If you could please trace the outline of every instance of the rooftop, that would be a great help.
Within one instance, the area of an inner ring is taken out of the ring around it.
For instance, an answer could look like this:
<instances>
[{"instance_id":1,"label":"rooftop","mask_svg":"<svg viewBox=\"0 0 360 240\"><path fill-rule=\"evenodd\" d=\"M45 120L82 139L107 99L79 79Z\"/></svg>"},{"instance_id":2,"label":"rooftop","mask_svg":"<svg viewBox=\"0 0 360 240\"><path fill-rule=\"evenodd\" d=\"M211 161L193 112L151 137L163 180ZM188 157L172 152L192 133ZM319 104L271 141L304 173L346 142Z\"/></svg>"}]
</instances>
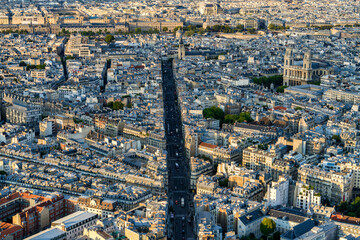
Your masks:
<instances>
[{"instance_id":1,"label":"rooftop","mask_svg":"<svg viewBox=\"0 0 360 240\"><path fill-rule=\"evenodd\" d=\"M53 222L52 221L52 226L63 224L65 225L65 228L67 228L85 220L92 217L97 216L97 214L95 214L87 212L81 211L79 211L64 217Z\"/></svg>"},{"instance_id":2,"label":"rooftop","mask_svg":"<svg viewBox=\"0 0 360 240\"><path fill-rule=\"evenodd\" d=\"M60 236L64 234L66 234L67 233L57 228L50 228L31 236L31 237L26 238L25 240L45 240L54 239L58 236Z\"/></svg>"}]
</instances>

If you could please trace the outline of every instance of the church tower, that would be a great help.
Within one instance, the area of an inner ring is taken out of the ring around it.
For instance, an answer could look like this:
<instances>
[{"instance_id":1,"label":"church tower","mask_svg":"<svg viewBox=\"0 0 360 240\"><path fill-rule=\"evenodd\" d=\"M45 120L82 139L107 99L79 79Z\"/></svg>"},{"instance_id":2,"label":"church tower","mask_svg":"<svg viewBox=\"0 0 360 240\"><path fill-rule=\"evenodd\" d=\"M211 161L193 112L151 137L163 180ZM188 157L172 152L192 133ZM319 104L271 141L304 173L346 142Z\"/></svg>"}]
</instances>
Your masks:
<instances>
[{"instance_id":1,"label":"church tower","mask_svg":"<svg viewBox=\"0 0 360 240\"><path fill-rule=\"evenodd\" d=\"M291 73L291 68L294 62L293 49L291 48L287 48L286 51L284 58L284 66L283 81L283 85L288 86L293 85L290 83Z\"/></svg>"},{"instance_id":2,"label":"church tower","mask_svg":"<svg viewBox=\"0 0 360 240\"><path fill-rule=\"evenodd\" d=\"M293 49L291 48L287 48L286 51L284 59L285 63L285 66L292 66L293 64L294 59L293 54Z\"/></svg>"},{"instance_id":3,"label":"church tower","mask_svg":"<svg viewBox=\"0 0 360 240\"><path fill-rule=\"evenodd\" d=\"M180 38L178 52L178 59L182 60L185 56L185 46L184 46L182 38Z\"/></svg>"},{"instance_id":4,"label":"church tower","mask_svg":"<svg viewBox=\"0 0 360 240\"><path fill-rule=\"evenodd\" d=\"M312 61L312 55L310 51L306 52L304 55L303 64L303 68L306 69L311 69Z\"/></svg>"},{"instance_id":5,"label":"church tower","mask_svg":"<svg viewBox=\"0 0 360 240\"><path fill-rule=\"evenodd\" d=\"M306 82L307 83L313 80L312 77L312 55L310 51L309 51L304 54L303 64L304 74L303 78Z\"/></svg>"}]
</instances>

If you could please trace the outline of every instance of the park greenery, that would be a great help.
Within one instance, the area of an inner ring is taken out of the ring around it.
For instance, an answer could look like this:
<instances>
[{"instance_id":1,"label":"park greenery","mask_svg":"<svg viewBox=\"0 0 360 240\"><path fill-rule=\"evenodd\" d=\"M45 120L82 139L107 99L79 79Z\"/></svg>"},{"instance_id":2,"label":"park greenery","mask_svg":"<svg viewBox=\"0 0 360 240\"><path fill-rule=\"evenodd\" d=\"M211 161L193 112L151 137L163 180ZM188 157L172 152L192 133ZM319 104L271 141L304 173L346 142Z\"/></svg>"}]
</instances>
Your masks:
<instances>
[{"instance_id":1,"label":"park greenery","mask_svg":"<svg viewBox=\"0 0 360 240\"><path fill-rule=\"evenodd\" d=\"M258 148L262 150L267 150L268 149L268 145L266 144L260 144L259 143Z\"/></svg>"},{"instance_id":2,"label":"park greenery","mask_svg":"<svg viewBox=\"0 0 360 240\"><path fill-rule=\"evenodd\" d=\"M117 101L113 102L111 101L107 103L107 107L108 107L114 110L121 110L119 109L123 110L124 106L124 105L121 101Z\"/></svg>"},{"instance_id":3,"label":"park greenery","mask_svg":"<svg viewBox=\"0 0 360 240\"><path fill-rule=\"evenodd\" d=\"M357 196L354 201L350 203L348 202L342 202L338 205L336 206L336 210L339 212L344 214L348 216L355 217L359 218L360 216L360 196Z\"/></svg>"},{"instance_id":4,"label":"park greenery","mask_svg":"<svg viewBox=\"0 0 360 240\"><path fill-rule=\"evenodd\" d=\"M26 69L27 71L35 69L40 70L41 70L45 69L46 65L46 64L35 65L31 65L26 63L23 61L22 60L19 64L19 66L23 66L24 68L26 65Z\"/></svg>"},{"instance_id":5,"label":"park greenery","mask_svg":"<svg viewBox=\"0 0 360 240\"><path fill-rule=\"evenodd\" d=\"M105 42L109 44L110 43L115 39L114 36L113 36L109 34L105 36Z\"/></svg>"},{"instance_id":6,"label":"park greenery","mask_svg":"<svg viewBox=\"0 0 360 240\"><path fill-rule=\"evenodd\" d=\"M264 85L264 86L269 88L272 83L273 83L274 87L281 86L282 86L283 82L283 76L281 75L274 75L276 76L265 77L265 76L257 78L254 78L252 79L255 84L260 85Z\"/></svg>"},{"instance_id":7,"label":"park greenery","mask_svg":"<svg viewBox=\"0 0 360 240\"><path fill-rule=\"evenodd\" d=\"M338 143L341 143L341 139L339 135L333 135L332 138L334 140Z\"/></svg>"},{"instance_id":8,"label":"park greenery","mask_svg":"<svg viewBox=\"0 0 360 240\"><path fill-rule=\"evenodd\" d=\"M222 121L224 120L225 115L224 111L220 108L215 106L211 106L213 107L205 108L203 111L203 117L206 118L211 118L216 119Z\"/></svg>"},{"instance_id":9,"label":"park greenery","mask_svg":"<svg viewBox=\"0 0 360 240\"><path fill-rule=\"evenodd\" d=\"M314 25L309 26L312 28L316 28L320 30L329 30L333 28L335 26L331 25L322 25L320 26Z\"/></svg>"},{"instance_id":10,"label":"park greenery","mask_svg":"<svg viewBox=\"0 0 360 240\"><path fill-rule=\"evenodd\" d=\"M227 179L229 178L224 178L226 179L219 180L219 186L224 187L228 187L229 180Z\"/></svg>"},{"instance_id":11,"label":"park greenery","mask_svg":"<svg viewBox=\"0 0 360 240\"><path fill-rule=\"evenodd\" d=\"M26 34L30 33L26 30L15 30L10 29L6 30L3 30L2 33L7 34L13 33L22 34Z\"/></svg>"},{"instance_id":12,"label":"park greenery","mask_svg":"<svg viewBox=\"0 0 360 240\"><path fill-rule=\"evenodd\" d=\"M284 89L288 87L289 86L280 86L276 88L276 92L280 93L284 93Z\"/></svg>"},{"instance_id":13,"label":"park greenery","mask_svg":"<svg viewBox=\"0 0 360 240\"><path fill-rule=\"evenodd\" d=\"M207 33L220 33L218 32L227 33L246 32L252 34L256 33L256 30L252 28L248 29L246 29L243 24L242 26L241 24L235 27L231 27L227 25L219 25L209 26L204 29L202 26L198 26L190 25L186 27L183 28L179 27L174 28L173 32L175 33L180 29L181 29L185 32L185 36L189 37L196 33L201 35Z\"/></svg>"},{"instance_id":14,"label":"park greenery","mask_svg":"<svg viewBox=\"0 0 360 240\"><path fill-rule=\"evenodd\" d=\"M234 124L236 122L250 122L255 121L251 118L250 113L251 112L243 112L237 115L237 114L230 115L232 114L227 114L224 119L224 123L230 124Z\"/></svg>"},{"instance_id":15,"label":"park greenery","mask_svg":"<svg viewBox=\"0 0 360 240\"><path fill-rule=\"evenodd\" d=\"M81 123L84 121L82 120L77 118L73 118L73 120L75 124Z\"/></svg>"},{"instance_id":16,"label":"park greenery","mask_svg":"<svg viewBox=\"0 0 360 240\"><path fill-rule=\"evenodd\" d=\"M239 114L229 114L225 115L224 111L220 108L215 106L211 106L213 107L205 108L203 111L203 117L206 118L210 118L215 119L220 121L220 124L226 123L227 124L233 124L236 122L252 122L253 120L251 117L249 112L243 112Z\"/></svg>"},{"instance_id":17,"label":"park greenery","mask_svg":"<svg viewBox=\"0 0 360 240\"><path fill-rule=\"evenodd\" d=\"M202 26L190 25L182 27L179 26L174 28L172 32L175 34L179 29L183 30L185 36L191 36L196 33L201 35L207 33L220 33L218 32L227 33L245 32L251 34L256 33L256 29L252 28L245 28L243 24L239 24L238 26L232 27L228 25L218 25L210 26L203 28ZM136 29L128 32L124 32L120 30L116 32L112 32L113 34L122 35L147 34L157 34L161 32L157 29L153 29L151 28L145 31L140 28L136 28ZM110 34L111 32L104 28L104 31L100 30L98 32L90 31L84 31L78 32L83 36L91 37L96 36L104 34ZM326 30L331 29L334 27L340 27L343 25L320 25L322 26L315 25L311 25L310 28L315 28L321 30ZM288 25L285 27L281 25L269 24L267 29L272 30L282 30L289 29ZM28 34L28 31L24 30L10 30L3 30L2 33L11 33ZM70 36L71 32L64 28L60 31L59 36ZM352 25L348 24L343 27L359 27L359 24L354 24ZM161 28L162 32L169 32L168 27Z\"/></svg>"},{"instance_id":18,"label":"park greenery","mask_svg":"<svg viewBox=\"0 0 360 240\"><path fill-rule=\"evenodd\" d=\"M285 27L281 25L269 24L268 27L269 30L282 30L289 29L289 27Z\"/></svg>"}]
</instances>

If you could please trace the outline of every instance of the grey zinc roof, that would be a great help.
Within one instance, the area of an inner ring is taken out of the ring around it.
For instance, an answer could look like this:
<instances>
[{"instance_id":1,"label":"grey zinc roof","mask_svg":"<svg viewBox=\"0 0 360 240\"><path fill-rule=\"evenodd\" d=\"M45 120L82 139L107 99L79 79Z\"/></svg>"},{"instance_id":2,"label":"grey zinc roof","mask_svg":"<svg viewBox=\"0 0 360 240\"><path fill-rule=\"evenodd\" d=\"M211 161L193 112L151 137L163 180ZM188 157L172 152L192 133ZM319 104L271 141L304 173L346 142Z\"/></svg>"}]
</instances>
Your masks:
<instances>
[{"instance_id":1,"label":"grey zinc roof","mask_svg":"<svg viewBox=\"0 0 360 240\"><path fill-rule=\"evenodd\" d=\"M67 228L68 228L91 217L95 216L97 215L92 213L81 211L77 211L79 212L76 212L67 216L57 220L52 223L53 226L61 224L64 224L66 229Z\"/></svg>"},{"instance_id":2,"label":"grey zinc roof","mask_svg":"<svg viewBox=\"0 0 360 240\"><path fill-rule=\"evenodd\" d=\"M275 210L276 209L271 209L268 214L270 216L276 218L280 218L284 219L284 217L289 221L294 222L301 223L305 221L308 218L291 213L283 211Z\"/></svg>"},{"instance_id":3,"label":"grey zinc roof","mask_svg":"<svg viewBox=\"0 0 360 240\"><path fill-rule=\"evenodd\" d=\"M239 218L240 221L245 225L247 225L257 220L258 219L263 217L265 215L260 211L262 210L258 209L250 213Z\"/></svg>"},{"instance_id":4,"label":"grey zinc roof","mask_svg":"<svg viewBox=\"0 0 360 240\"><path fill-rule=\"evenodd\" d=\"M295 239L308 232L312 229L315 225L314 221L310 219L307 220L293 227L293 229L286 232L282 235L282 239Z\"/></svg>"}]
</instances>

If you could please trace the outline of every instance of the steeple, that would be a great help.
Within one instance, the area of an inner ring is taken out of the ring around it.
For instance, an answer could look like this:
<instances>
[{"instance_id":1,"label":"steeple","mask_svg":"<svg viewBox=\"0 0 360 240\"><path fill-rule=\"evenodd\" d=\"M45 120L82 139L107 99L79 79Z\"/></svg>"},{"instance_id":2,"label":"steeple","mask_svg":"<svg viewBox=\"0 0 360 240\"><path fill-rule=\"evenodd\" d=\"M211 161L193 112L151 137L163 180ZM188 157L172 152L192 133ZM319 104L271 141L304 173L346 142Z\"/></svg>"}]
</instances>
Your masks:
<instances>
[{"instance_id":1,"label":"steeple","mask_svg":"<svg viewBox=\"0 0 360 240\"><path fill-rule=\"evenodd\" d=\"M289 47L289 48L286 49L285 58L284 56L285 64L286 66L290 66L293 65L293 59L294 61L293 53L293 49Z\"/></svg>"},{"instance_id":2,"label":"steeple","mask_svg":"<svg viewBox=\"0 0 360 240\"><path fill-rule=\"evenodd\" d=\"M180 60L184 58L185 56L185 47L183 43L182 37L181 37L179 42L178 55L178 59L180 59Z\"/></svg>"},{"instance_id":3,"label":"steeple","mask_svg":"<svg viewBox=\"0 0 360 240\"><path fill-rule=\"evenodd\" d=\"M306 52L304 55L303 64L303 68L307 69L311 69L312 63L312 55L310 51Z\"/></svg>"}]
</instances>

